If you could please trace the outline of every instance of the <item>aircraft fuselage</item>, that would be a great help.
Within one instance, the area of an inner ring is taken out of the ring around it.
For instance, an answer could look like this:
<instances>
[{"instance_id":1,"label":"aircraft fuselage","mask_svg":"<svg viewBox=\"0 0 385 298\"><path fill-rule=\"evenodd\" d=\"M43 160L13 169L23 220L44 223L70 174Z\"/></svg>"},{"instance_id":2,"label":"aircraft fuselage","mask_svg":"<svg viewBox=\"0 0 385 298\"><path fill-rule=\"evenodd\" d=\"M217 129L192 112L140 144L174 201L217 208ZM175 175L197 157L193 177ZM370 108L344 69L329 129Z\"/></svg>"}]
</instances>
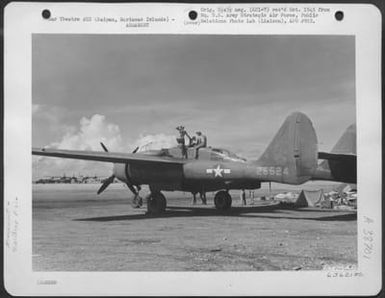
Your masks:
<instances>
[{"instance_id":1,"label":"aircraft fuselage","mask_svg":"<svg viewBox=\"0 0 385 298\"><path fill-rule=\"evenodd\" d=\"M223 189L258 189L263 181L272 181L282 183L300 184L308 180L309 176L298 177L293 175L287 167L263 164L255 162L217 161L201 160L188 161L184 164L167 165L139 164L134 163L120 164L114 164L114 175L120 180L124 182L130 182L136 185L147 184L159 190L171 190L194 191L203 189L207 191L213 191Z\"/></svg>"}]
</instances>

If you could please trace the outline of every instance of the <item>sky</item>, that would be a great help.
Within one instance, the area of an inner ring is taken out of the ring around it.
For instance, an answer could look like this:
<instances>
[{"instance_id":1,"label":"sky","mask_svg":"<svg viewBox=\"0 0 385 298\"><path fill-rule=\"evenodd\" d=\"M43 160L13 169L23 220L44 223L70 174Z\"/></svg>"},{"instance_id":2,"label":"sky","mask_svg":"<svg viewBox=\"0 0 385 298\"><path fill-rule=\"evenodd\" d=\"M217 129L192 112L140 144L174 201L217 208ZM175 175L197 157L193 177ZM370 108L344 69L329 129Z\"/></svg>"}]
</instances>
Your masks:
<instances>
[{"instance_id":1,"label":"sky","mask_svg":"<svg viewBox=\"0 0 385 298\"><path fill-rule=\"evenodd\" d=\"M111 151L129 152L137 146L148 144L152 148L174 146L177 125L184 125L191 134L198 130L207 135L208 145L226 148L246 158L256 159L261 155L285 119L291 112L300 111L308 115L317 131L319 150L327 151L331 149L345 129L355 121L355 53L354 36L286 36L174 35L128 35L34 34L32 40L32 140L34 147L47 147L65 149L102 150L98 142L103 141ZM75 174L109 176L112 166L100 163L51 158L33 157L33 178L52 175Z\"/></svg>"}]
</instances>

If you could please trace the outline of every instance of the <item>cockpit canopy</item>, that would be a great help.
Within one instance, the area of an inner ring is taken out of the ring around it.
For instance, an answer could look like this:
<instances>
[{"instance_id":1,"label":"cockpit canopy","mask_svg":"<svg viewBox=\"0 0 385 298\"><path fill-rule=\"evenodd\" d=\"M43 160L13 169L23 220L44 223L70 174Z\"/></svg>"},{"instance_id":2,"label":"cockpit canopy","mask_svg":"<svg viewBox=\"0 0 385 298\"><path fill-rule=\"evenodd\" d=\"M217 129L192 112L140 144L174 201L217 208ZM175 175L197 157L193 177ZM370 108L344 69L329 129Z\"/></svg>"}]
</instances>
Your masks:
<instances>
[{"instance_id":1,"label":"cockpit canopy","mask_svg":"<svg viewBox=\"0 0 385 298\"><path fill-rule=\"evenodd\" d=\"M207 149L211 149L212 153L212 155L216 155L219 157L224 159L225 160L242 161L246 161L246 159L238 156L234 153L226 149L220 148L210 148L210 147Z\"/></svg>"},{"instance_id":2,"label":"cockpit canopy","mask_svg":"<svg viewBox=\"0 0 385 298\"><path fill-rule=\"evenodd\" d=\"M226 149L220 148L205 147L199 149L198 160L229 161L246 162L246 159L238 156L234 153ZM182 151L180 147L174 147L170 148L157 150L150 150L139 153L143 154L157 156L161 156L175 158L183 158ZM188 159L196 159L196 150L193 146L189 148L186 148L187 152Z\"/></svg>"}]
</instances>

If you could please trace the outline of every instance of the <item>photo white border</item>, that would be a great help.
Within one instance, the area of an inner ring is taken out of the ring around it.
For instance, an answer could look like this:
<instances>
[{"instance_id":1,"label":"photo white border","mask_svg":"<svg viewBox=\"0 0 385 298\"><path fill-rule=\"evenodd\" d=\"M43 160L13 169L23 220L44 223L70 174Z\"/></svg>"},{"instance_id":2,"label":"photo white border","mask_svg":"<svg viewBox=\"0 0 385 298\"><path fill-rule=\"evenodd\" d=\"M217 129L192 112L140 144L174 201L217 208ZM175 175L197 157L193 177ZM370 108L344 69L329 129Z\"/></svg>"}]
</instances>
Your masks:
<instances>
[{"instance_id":1,"label":"photo white border","mask_svg":"<svg viewBox=\"0 0 385 298\"><path fill-rule=\"evenodd\" d=\"M376 295L382 287L381 188L382 177L381 136L381 13L374 5L366 4L188 4L130 3L121 4L59 3L35 3L20 2L8 4L5 8L4 27L4 64L5 68L4 87L4 177L4 278L6 290L13 295L217 295L221 296L238 295ZM356 43L356 80L358 204L358 269L359 275L350 277L328 277L329 271L260 272L32 272L32 176L31 135L32 131L31 44L33 33L146 34L203 34L292 35L354 35ZM319 17L316 24L224 24L213 23L197 25L186 24L188 11L210 6L257 7L263 6L276 7L328 7L332 11ZM171 24L163 23L147 28L122 28L120 24L108 23L95 24L50 22L41 18L42 9L50 9L55 15L84 17L89 16L157 16L168 15L176 20ZM344 19L340 22L335 20L334 13L338 10L344 11ZM55 285L38 284L45 280L57 280ZM371 242L366 236L369 231L373 232ZM368 244L373 247L368 254Z\"/></svg>"}]
</instances>

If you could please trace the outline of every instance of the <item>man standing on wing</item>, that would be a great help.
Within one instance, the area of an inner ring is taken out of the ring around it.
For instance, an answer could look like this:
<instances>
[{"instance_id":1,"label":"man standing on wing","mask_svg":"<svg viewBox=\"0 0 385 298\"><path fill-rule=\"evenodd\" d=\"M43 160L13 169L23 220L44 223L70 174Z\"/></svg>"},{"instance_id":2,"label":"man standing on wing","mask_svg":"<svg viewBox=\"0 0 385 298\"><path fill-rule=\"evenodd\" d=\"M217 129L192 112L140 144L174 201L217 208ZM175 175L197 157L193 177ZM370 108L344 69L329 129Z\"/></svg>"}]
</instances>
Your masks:
<instances>
[{"instance_id":1,"label":"man standing on wing","mask_svg":"<svg viewBox=\"0 0 385 298\"><path fill-rule=\"evenodd\" d=\"M196 151L196 159L198 159L199 149L202 148L207 147L207 137L204 135L199 131L196 132L197 136L196 141L196 147L195 145Z\"/></svg>"},{"instance_id":2,"label":"man standing on wing","mask_svg":"<svg viewBox=\"0 0 385 298\"><path fill-rule=\"evenodd\" d=\"M182 157L186 159L188 158L187 153L187 149L185 143L185 136L187 136L189 137L183 126L179 126L175 128L179 131L180 136L177 139L178 146L181 148Z\"/></svg>"}]
</instances>

